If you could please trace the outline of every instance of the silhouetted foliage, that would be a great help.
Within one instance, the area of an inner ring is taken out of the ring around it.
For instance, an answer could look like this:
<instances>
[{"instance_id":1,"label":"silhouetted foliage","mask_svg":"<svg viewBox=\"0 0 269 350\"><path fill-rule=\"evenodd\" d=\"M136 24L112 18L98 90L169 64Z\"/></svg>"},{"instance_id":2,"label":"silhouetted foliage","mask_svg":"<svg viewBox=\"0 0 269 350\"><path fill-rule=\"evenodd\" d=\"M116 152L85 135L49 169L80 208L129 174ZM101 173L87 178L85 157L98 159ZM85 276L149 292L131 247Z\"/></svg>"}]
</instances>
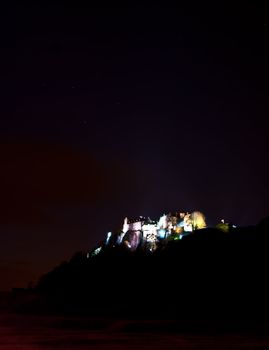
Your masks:
<instances>
[{"instance_id":1,"label":"silhouetted foliage","mask_svg":"<svg viewBox=\"0 0 269 350\"><path fill-rule=\"evenodd\" d=\"M180 240L160 243L158 248L153 254L141 249L132 252L122 246L104 248L96 257L87 258L86 254L80 252L74 255L69 262L64 262L50 272L41 277L35 291L45 301L46 310L99 314L113 314L140 317L175 317L179 318L216 317L223 318L228 317L247 318L260 317L267 318L269 309L268 299L269 289L267 285L269 260L268 250L269 222L268 217L255 227L233 228L227 232L217 229L206 229L198 230Z\"/></svg>"}]
</instances>

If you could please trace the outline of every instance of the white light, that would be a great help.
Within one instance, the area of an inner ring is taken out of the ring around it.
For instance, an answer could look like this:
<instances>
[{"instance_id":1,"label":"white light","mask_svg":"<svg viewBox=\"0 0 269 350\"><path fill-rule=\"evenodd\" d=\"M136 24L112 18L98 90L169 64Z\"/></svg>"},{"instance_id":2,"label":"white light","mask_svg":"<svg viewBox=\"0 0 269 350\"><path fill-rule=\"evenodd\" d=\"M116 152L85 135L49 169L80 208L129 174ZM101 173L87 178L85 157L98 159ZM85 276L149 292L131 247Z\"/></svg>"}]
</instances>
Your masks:
<instances>
[{"instance_id":1,"label":"white light","mask_svg":"<svg viewBox=\"0 0 269 350\"><path fill-rule=\"evenodd\" d=\"M127 216L124 220L123 228L122 229L123 233L126 233L129 229L128 220Z\"/></svg>"},{"instance_id":2,"label":"white light","mask_svg":"<svg viewBox=\"0 0 269 350\"><path fill-rule=\"evenodd\" d=\"M109 240L112 235L112 232L109 232L107 233L106 244L108 244Z\"/></svg>"},{"instance_id":3,"label":"white light","mask_svg":"<svg viewBox=\"0 0 269 350\"><path fill-rule=\"evenodd\" d=\"M103 247L100 247L96 249L92 252L91 256L95 256L99 254L102 248Z\"/></svg>"}]
</instances>

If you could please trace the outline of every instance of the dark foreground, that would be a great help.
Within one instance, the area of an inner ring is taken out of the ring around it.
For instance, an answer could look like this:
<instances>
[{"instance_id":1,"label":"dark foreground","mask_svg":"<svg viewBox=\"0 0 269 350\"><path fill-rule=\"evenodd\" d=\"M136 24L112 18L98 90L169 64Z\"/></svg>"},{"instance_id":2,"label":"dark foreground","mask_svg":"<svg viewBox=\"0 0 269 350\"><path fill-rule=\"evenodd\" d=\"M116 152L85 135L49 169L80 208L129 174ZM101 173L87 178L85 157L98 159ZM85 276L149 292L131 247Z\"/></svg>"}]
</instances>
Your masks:
<instances>
[{"instance_id":1,"label":"dark foreground","mask_svg":"<svg viewBox=\"0 0 269 350\"><path fill-rule=\"evenodd\" d=\"M268 253L269 239L269 218L255 227L234 229L227 233L216 229L208 229L197 231L185 239L168 242L151 255L142 250L131 252L115 247L108 247L96 257L88 259L85 254L77 254L68 262L63 263L42 277L36 287L28 290L15 290L3 299L2 308L5 312L0 317L0 349L97 349L225 349L269 349L269 290L268 277L269 257Z\"/></svg>"},{"instance_id":2,"label":"dark foreground","mask_svg":"<svg viewBox=\"0 0 269 350\"><path fill-rule=\"evenodd\" d=\"M248 322L244 323L232 321L218 322L208 322L194 321L188 322L164 320L132 320L101 318L50 316L39 316L8 314L1 314L0 319L0 349L19 350L48 349L99 349L167 349L226 349L269 349L269 323Z\"/></svg>"}]
</instances>

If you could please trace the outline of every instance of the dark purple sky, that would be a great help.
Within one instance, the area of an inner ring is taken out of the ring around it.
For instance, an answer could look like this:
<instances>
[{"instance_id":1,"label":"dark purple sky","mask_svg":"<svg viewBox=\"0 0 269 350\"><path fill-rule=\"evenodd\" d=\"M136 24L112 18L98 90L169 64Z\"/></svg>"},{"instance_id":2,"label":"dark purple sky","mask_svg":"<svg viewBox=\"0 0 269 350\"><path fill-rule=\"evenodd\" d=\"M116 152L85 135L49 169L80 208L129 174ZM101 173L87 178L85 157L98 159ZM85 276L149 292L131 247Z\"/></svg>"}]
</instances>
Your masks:
<instances>
[{"instance_id":1,"label":"dark purple sky","mask_svg":"<svg viewBox=\"0 0 269 350\"><path fill-rule=\"evenodd\" d=\"M120 8L16 7L16 43L11 33L7 33L2 45L5 73L1 86L3 101L1 105L0 152L1 159L0 271L0 290L23 285L72 255L75 251L91 249L110 230L120 226L125 216L150 215L153 219L165 212L177 210L200 210L205 213L208 223L213 225L222 218L242 225L255 224L269 213L268 119L269 43L269 15L265 8L247 7L243 8L202 7L198 8Z\"/></svg>"}]
</instances>

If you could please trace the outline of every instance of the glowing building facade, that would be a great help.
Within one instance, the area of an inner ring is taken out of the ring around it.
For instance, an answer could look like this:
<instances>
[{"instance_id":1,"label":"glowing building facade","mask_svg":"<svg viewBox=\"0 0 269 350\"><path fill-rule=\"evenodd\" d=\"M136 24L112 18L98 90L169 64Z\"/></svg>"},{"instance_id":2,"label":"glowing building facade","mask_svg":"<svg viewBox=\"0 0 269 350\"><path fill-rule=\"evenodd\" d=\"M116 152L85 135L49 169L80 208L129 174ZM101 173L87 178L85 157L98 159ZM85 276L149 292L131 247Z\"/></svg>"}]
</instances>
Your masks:
<instances>
[{"instance_id":1,"label":"glowing building facade","mask_svg":"<svg viewBox=\"0 0 269 350\"><path fill-rule=\"evenodd\" d=\"M146 218L141 216L136 219L131 219L125 218L123 224L121 231L116 234L109 232L105 240L104 246L122 246L129 250L134 251L140 248L150 252L156 251L159 243L174 240L181 239L195 230L206 228L205 216L200 211L195 211L191 213L179 212L172 214L165 214L160 217L158 221L154 221L149 218ZM94 255L98 254L101 250L102 246L94 250Z\"/></svg>"}]
</instances>

